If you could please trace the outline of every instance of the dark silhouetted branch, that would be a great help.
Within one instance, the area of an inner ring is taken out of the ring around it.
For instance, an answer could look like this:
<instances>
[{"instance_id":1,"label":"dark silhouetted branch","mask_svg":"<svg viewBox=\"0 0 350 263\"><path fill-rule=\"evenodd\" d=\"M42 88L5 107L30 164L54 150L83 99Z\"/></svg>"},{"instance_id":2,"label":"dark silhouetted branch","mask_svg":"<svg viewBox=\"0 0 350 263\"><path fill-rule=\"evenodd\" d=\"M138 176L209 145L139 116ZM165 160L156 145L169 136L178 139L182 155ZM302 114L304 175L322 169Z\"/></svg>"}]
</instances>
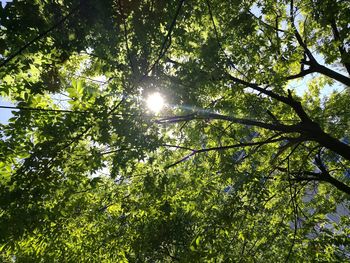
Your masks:
<instances>
[{"instance_id":1,"label":"dark silhouetted branch","mask_svg":"<svg viewBox=\"0 0 350 263\"><path fill-rule=\"evenodd\" d=\"M6 109L10 109L28 111L33 111L46 112L63 113L83 114L88 114L92 112L88 111L83 111L71 110L53 109L48 109L40 108L28 107L10 106L0 106L0 108Z\"/></svg>"},{"instance_id":2,"label":"dark silhouetted branch","mask_svg":"<svg viewBox=\"0 0 350 263\"><path fill-rule=\"evenodd\" d=\"M151 72L165 54L167 51L170 45L167 43L170 41L172 32L175 26L181 9L184 3L184 0L180 0L176 10L175 14L171 23L168 29L167 34L163 42L157 58L152 65L147 71L147 72L144 77L150 72Z\"/></svg>"},{"instance_id":3,"label":"dark silhouetted branch","mask_svg":"<svg viewBox=\"0 0 350 263\"><path fill-rule=\"evenodd\" d=\"M222 120L231 122L239 124L254 126L262 128L269 130L279 131L288 133L299 132L299 125L289 125L279 124L275 123L275 124L266 123L248 119L237 118L218 114L210 113L204 113L202 114L193 114L178 116L170 117L156 120L157 123L162 124L171 123L175 123L192 120L208 120L206 119L215 120Z\"/></svg>"},{"instance_id":4,"label":"dark silhouetted branch","mask_svg":"<svg viewBox=\"0 0 350 263\"><path fill-rule=\"evenodd\" d=\"M343 42L342 44L342 39L340 38L340 34L338 29L336 23L335 19L332 19L331 24L332 29L334 38L335 41L339 42L338 49L340 53L341 57L341 61L347 70L348 74L350 74L350 63L345 60L346 58L344 57L349 56L349 54L344 47Z\"/></svg>"},{"instance_id":5,"label":"dark silhouetted branch","mask_svg":"<svg viewBox=\"0 0 350 263\"><path fill-rule=\"evenodd\" d=\"M320 169L321 173L320 172L320 177L322 180L331 184L337 188L339 190L350 195L350 187L338 180L331 176L323 162L322 162L320 154L317 154L315 158L315 162L316 166Z\"/></svg>"},{"instance_id":6,"label":"dark silhouetted branch","mask_svg":"<svg viewBox=\"0 0 350 263\"><path fill-rule=\"evenodd\" d=\"M175 146L181 149L191 150L192 152L176 162L172 164L165 167L165 169L168 169L172 167L189 159L190 157L200 153L208 152L213 151L221 151L236 148L244 147L261 146L261 145L273 143L288 139L289 138L283 137L279 137L281 138L273 139L268 139L264 141L257 142L239 143L237 144L224 146L207 148L197 150L197 149L186 148L179 146Z\"/></svg>"},{"instance_id":7,"label":"dark silhouetted branch","mask_svg":"<svg viewBox=\"0 0 350 263\"><path fill-rule=\"evenodd\" d=\"M350 78L347 77L339 73L324 66L319 64L308 48L306 44L303 40L295 25L294 20L294 10L293 12L294 7L293 0L291 0L290 9L290 18L292 26L293 27L295 36L299 44L303 49L309 60L310 61L304 61L304 63L309 65L311 70L322 74L340 82L346 85L346 86L350 86ZM333 29L334 25L333 25L332 29L335 30L335 35L337 31L336 25ZM341 51L342 52L346 50Z\"/></svg>"},{"instance_id":8,"label":"dark silhouetted branch","mask_svg":"<svg viewBox=\"0 0 350 263\"><path fill-rule=\"evenodd\" d=\"M128 40L128 36L126 20L122 6L121 0L119 0L119 11L121 15L123 23L124 35L125 44L127 56L129 61L132 72L134 72L134 67L133 62L131 56Z\"/></svg>"},{"instance_id":9,"label":"dark silhouetted branch","mask_svg":"<svg viewBox=\"0 0 350 263\"><path fill-rule=\"evenodd\" d=\"M285 79L287 80L291 80L303 77L307 75L315 72L311 67L305 70L302 70L300 73L286 77Z\"/></svg>"},{"instance_id":10,"label":"dark silhouetted branch","mask_svg":"<svg viewBox=\"0 0 350 263\"><path fill-rule=\"evenodd\" d=\"M37 41L41 39L62 24L79 9L83 1L81 0L79 4L75 7L65 16L55 24L43 32L41 33L36 37L24 45L18 50L14 53L8 57L0 64L0 68L4 66L10 62L13 59L19 55L26 49L30 46Z\"/></svg>"},{"instance_id":11,"label":"dark silhouetted branch","mask_svg":"<svg viewBox=\"0 0 350 263\"><path fill-rule=\"evenodd\" d=\"M290 20L292 27L294 31L294 34L299 44L303 49L310 61L315 62L316 62L316 60L314 56L313 56L311 52L308 48L306 44L303 40L300 34L295 25L294 8L294 4L293 0L291 0L290 3Z\"/></svg>"},{"instance_id":12,"label":"dark silhouetted branch","mask_svg":"<svg viewBox=\"0 0 350 263\"><path fill-rule=\"evenodd\" d=\"M344 84L345 85L350 87L350 78L343 75L335 71L317 63L318 64L312 64L312 61L311 63L311 67L314 68L315 71L340 82Z\"/></svg>"}]
</instances>

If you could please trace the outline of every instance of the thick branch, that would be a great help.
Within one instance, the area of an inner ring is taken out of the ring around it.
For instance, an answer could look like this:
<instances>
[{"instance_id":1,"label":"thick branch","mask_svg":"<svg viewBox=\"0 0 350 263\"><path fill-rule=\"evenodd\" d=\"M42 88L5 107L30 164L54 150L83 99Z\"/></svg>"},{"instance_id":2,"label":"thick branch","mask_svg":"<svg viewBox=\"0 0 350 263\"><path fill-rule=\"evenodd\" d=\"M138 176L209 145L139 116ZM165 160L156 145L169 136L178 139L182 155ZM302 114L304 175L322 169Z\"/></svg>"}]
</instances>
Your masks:
<instances>
[{"instance_id":1,"label":"thick branch","mask_svg":"<svg viewBox=\"0 0 350 263\"><path fill-rule=\"evenodd\" d=\"M350 195L350 187L338 180L331 176L323 163L320 156L319 155L315 157L315 162L317 166L321 171L320 177L322 181L323 181L327 182L331 184L341 191Z\"/></svg>"},{"instance_id":2,"label":"thick branch","mask_svg":"<svg viewBox=\"0 0 350 263\"><path fill-rule=\"evenodd\" d=\"M203 120L212 119L229 121L234 123L253 126L258 127L269 130L278 131L286 133L297 133L301 134L304 140L316 141L322 146L338 154L348 160L350 160L350 147L346 144L342 142L328 134L323 131L318 124L309 119L306 121L298 124L292 125L286 125L278 123L273 123L275 124L261 122L248 119L243 119L234 117L211 113L207 113L203 114L191 114L187 115L170 117L155 121L160 124L169 123L176 123L185 121L196 120ZM302 107L300 103L299 107Z\"/></svg>"},{"instance_id":3,"label":"thick branch","mask_svg":"<svg viewBox=\"0 0 350 263\"><path fill-rule=\"evenodd\" d=\"M331 176L328 172L321 171L321 173L319 173L308 171L303 171L301 172L291 172L290 174L294 176L296 178L291 179L291 180L299 182L305 181L307 182L311 182L315 181L320 182L325 182L330 184L337 188L339 190L345 193L350 195L350 187L347 185ZM281 168L278 169L284 172L288 169Z\"/></svg>"},{"instance_id":4,"label":"thick branch","mask_svg":"<svg viewBox=\"0 0 350 263\"><path fill-rule=\"evenodd\" d=\"M240 119L234 120L230 120L234 122L261 127L267 129L286 132L298 132L311 140L315 141L319 143L323 146L344 157L345 159L350 160L350 147L337 139L326 133L322 130L318 124L312 121L303 108L301 103L293 98L289 89L288 92L288 97L282 96L275 93L271 91L264 89L260 87L256 84L247 82L243 80L230 76L231 80L243 85L251 88L292 107L301 120L300 124L289 126L286 125L266 124L264 122L262 126L260 122L250 121L251 120L245 121L247 120L240 121ZM329 73L340 75L348 81L350 87L350 79L323 66L317 64L318 68L315 69L321 69ZM224 117L228 120L232 117Z\"/></svg>"},{"instance_id":5,"label":"thick branch","mask_svg":"<svg viewBox=\"0 0 350 263\"><path fill-rule=\"evenodd\" d=\"M337 188L339 190L349 195L350 195L350 187L347 185L331 176L327 177L323 180L323 181L327 182L331 184Z\"/></svg>"},{"instance_id":6,"label":"thick branch","mask_svg":"<svg viewBox=\"0 0 350 263\"><path fill-rule=\"evenodd\" d=\"M304 50L304 51L310 60L311 61L316 62L316 60L309 49L308 48L306 44L302 39L302 38L295 25L293 21L292 25L294 29L294 33L299 44Z\"/></svg>"},{"instance_id":7,"label":"thick branch","mask_svg":"<svg viewBox=\"0 0 350 263\"><path fill-rule=\"evenodd\" d=\"M331 78L340 82L347 86L350 86L350 78L343 75L322 65L318 64L319 63L314 64L313 65L311 61L311 66L315 71L320 73Z\"/></svg>"},{"instance_id":8,"label":"thick branch","mask_svg":"<svg viewBox=\"0 0 350 263\"><path fill-rule=\"evenodd\" d=\"M291 80L303 77L307 75L316 72L311 68L307 68L309 69L303 70L299 73L294 75L291 75L285 78L287 80Z\"/></svg>"},{"instance_id":9,"label":"thick branch","mask_svg":"<svg viewBox=\"0 0 350 263\"><path fill-rule=\"evenodd\" d=\"M328 134L319 129L319 131L316 131L310 134L311 138L315 141L319 143L319 144L336 153L345 158L345 159L350 161L350 146L342 142Z\"/></svg>"}]
</instances>

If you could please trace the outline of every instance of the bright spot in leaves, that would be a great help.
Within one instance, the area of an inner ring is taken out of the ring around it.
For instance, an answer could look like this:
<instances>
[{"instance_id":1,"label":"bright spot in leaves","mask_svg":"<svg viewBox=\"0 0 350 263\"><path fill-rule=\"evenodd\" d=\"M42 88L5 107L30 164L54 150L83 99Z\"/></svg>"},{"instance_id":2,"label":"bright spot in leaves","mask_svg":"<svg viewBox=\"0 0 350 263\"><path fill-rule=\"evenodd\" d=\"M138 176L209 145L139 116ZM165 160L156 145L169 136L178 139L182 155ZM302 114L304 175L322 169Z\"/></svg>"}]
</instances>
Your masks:
<instances>
[{"instance_id":1,"label":"bright spot in leaves","mask_svg":"<svg viewBox=\"0 0 350 263\"><path fill-rule=\"evenodd\" d=\"M154 93L150 95L149 95L146 102L147 102L147 106L149 109L151 111L155 113L159 113L165 105L164 98L158 93Z\"/></svg>"}]
</instances>

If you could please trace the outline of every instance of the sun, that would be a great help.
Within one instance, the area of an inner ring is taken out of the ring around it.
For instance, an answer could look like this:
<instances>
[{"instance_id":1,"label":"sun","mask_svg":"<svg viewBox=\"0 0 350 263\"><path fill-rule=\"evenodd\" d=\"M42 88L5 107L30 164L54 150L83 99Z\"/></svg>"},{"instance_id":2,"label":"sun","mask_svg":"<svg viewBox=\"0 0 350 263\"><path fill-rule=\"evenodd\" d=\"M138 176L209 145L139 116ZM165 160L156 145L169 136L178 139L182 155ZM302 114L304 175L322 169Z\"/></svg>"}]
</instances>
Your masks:
<instances>
[{"instance_id":1,"label":"sun","mask_svg":"<svg viewBox=\"0 0 350 263\"><path fill-rule=\"evenodd\" d=\"M164 98L162 97L160 93L156 92L157 93L150 94L147 99L146 101L148 109L151 111L155 113L158 113L164 108L165 104Z\"/></svg>"}]
</instances>

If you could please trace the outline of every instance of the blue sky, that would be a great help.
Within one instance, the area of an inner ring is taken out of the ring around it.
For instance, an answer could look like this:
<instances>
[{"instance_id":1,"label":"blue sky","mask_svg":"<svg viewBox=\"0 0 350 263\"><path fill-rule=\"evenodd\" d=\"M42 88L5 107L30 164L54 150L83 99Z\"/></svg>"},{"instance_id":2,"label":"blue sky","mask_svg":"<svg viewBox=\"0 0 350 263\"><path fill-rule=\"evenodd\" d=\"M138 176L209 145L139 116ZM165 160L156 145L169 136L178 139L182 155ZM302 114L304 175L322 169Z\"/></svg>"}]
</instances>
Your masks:
<instances>
[{"instance_id":1,"label":"blue sky","mask_svg":"<svg viewBox=\"0 0 350 263\"><path fill-rule=\"evenodd\" d=\"M3 8L7 5L6 4L11 2L14 0L0 0L1 4Z\"/></svg>"},{"instance_id":2,"label":"blue sky","mask_svg":"<svg viewBox=\"0 0 350 263\"><path fill-rule=\"evenodd\" d=\"M10 109L6 109L0 108L0 123L5 124L9 121L8 120L12 115L12 113L10 112L14 111ZM13 106L15 105L10 102L1 97L0 98L0 106Z\"/></svg>"}]
</instances>

